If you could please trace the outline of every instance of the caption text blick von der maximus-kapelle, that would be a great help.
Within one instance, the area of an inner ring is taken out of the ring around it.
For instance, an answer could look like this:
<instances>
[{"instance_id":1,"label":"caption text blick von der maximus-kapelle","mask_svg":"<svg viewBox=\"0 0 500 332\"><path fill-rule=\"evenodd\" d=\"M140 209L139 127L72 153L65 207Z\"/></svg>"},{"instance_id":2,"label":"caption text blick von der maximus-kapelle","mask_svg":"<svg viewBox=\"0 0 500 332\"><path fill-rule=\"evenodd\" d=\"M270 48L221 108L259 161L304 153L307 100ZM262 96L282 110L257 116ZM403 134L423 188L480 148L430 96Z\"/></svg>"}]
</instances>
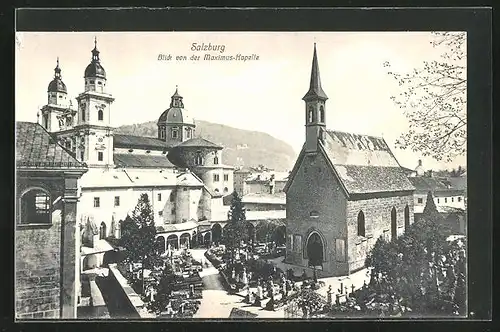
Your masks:
<instances>
[{"instance_id":1,"label":"caption text blick von der maximus-kapelle","mask_svg":"<svg viewBox=\"0 0 500 332\"><path fill-rule=\"evenodd\" d=\"M158 60L163 61L177 60L178 61L188 61L186 60L197 61L201 60L208 61L234 61L232 60L241 61L250 61L259 60L259 55L255 54L242 54L238 53L233 55L227 55L223 54L225 51L226 46L222 44L218 44L220 45L208 43L209 44L201 43L193 43L190 45L190 49L193 53L190 55L176 55L160 53L158 56ZM204 54L200 54L199 52L205 52ZM212 53L214 52L218 52L220 54Z\"/></svg>"}]
</instances>

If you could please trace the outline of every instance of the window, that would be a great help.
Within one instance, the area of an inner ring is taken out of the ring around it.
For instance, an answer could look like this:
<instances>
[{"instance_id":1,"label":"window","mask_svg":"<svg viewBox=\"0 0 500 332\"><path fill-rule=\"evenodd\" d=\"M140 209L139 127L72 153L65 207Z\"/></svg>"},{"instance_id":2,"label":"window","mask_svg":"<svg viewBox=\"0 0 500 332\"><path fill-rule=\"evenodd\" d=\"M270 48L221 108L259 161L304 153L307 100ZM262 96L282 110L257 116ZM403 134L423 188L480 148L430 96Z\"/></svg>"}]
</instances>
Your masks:
<instances>
[{"instance_id":1,"label":"window","mask_svg":"<svg viewBox=\"0 0 500 332\"><path fill-rule=\"evenodd\" d=\"M84 150L81 150L80 153L80 158L83 162L84 158Z\"/></svg>"},{"instance_id":2,"label":"window","mask_svg":"<svg viewBox=\"0 0 500 332\"><path fill-rule=\"evenodd\" d=\"M83 104L82 108L81 117L82 117L82 121L86 121L85 112L85 107Z\"/></svg>"},{"instance_id":3,"label":"window","mask_svg":"<svg viewBox=\"0 0 500 332\"><path fill-rule=\"evenodd\" d=\"M171 193L169 198L170 202L174 202L174 196L173 192Z\"/></svg>"},{"instance_id":4,"label":"window","mask_svg":"<svg viewBox=\"0 0 500 332\"><path fill-rule=\"evenodd\" d=\"M213 176L214 182L218 182L219 180L219 174L214 174Z\"/></svg>"},{"instance_id":5,"label":"window","mask_svg":"<svg viewBox=\"0 0 500 332\"><path fill-rule=\"evenodd\" d=\"M217 189L214 190L215 194L219 194L219 189L215 188Z\"/></svg>"},{"instance_id":6,"label":"window","mask_svg":"<svg viewBox=\"0 0 500 332\"><path fill-rule=\"evenodd\" d=\"M94 84L96 82L94 80L90 80L90 84Z\"/></svg>"},{"instance_id":7,"label":"window","mask_svg":"<svg viewBox=\"0 0 500 332\"><path fill-rule=\"evenodd\" d=\"M175 208L171 209L171 214L174 215L175 213Z\"/></svg>"},{"instance_id":8,"label":"window","mask_svg":"<svg viewBox=\"0 0 500 332\"><path fill-rule=\"evenodd\" d=\"M345 243L344 239L336 239L336 243L335 241L336 247L336 260L339 262L344 262L345 260Z\"/></svg>"},{"instance_id":9,"label":"window","mask_svg":"<svg viewBox=\"0 0 500 332\"><path fill-rule=\"evenodd\" d=\"M98 161L103 161L103 152L98 152Z\"/></svg>"},{"instance_id":10,"label":"window","mask_svg":"<svg viewBox=\"0 0 500 332\"><path fill-rule=\"evenodd\" d=\"M20 224L41 224L50 223L51 219L51 204L50 195L44 191L40 189L32 189L24 194L21 199L21 215Z\"/></svg>"},{"instance_id":11,"label":"window","mask_svg":"<svg viewBox=\"0 0 500 332\"><path fill-rule=\"evenodd\" d=\"M177 137L178 139L178 130L177 128L173 128L172 131L172 138L176 139Z\"/></svg>"},{"instance_id":12,"label":"window","mask_svg":"<svg viewBox=\"0 0 500 332\"><path fill-rule=\"evenodd\" d=\"M165 128L162 127L160 130L160 137L161 139L165 139Z\"/></svg>"},{"instance_id":13,"label":"window","mask_svg":"<svg viewBox=\"0 0 500 332\"><path fill-rule=\"evenodd\" d=\"M189 138L187 139L191 138L191 130L188 128L187 127L185 131L186 133L186 138Z\"/></svg>"},{"instance_id":14,"label":"window","mask_svg":"<svg viewBox=\"0 0 500 332\"><path fill-rule=\"evenodd\" d=\"M196 156L195 157L195 165L201 165L203 164L203 160L201 154L201 152L197 152Z\"/></svg>"},{"instance_id":15,"label":"window","mask_svg":"<svg viewBox=\"0 0 500 332\"><path fill-rule=\"evenodd\" d=\"M163 211L159 211L158 214L160 217L163 216Z\"/></svg>"},{"instance_id":16,"label":"window","mask_svg":"<svg viewBox=\"0 0 500 332\"><path fill-rule=\"evenodd\" d=\"M325 121L324 106L320 106L320 122L324 123Z\"/></svg>"},{"instance_id":17,"label":"window","mask_svg":"<svg viewBox=\"0 0 500 332\"><path fill-rule=\"evenodd\" d=\"M315 211L311 211L310 213L310 217L313 218L318 218L319 216L319 212L314 210Z\"/></svg>"},{"instance_id":18,"label":"window","mask_svg":"<svg viewBox=\"0 0 500 332\"><path fill-rule=\"evenodd\" d=\"M437 199L437 203L440 203L440 199L438 197Z\"/></svg>"},{"instance_id":19,"label":"window","mask_svg":"<svg viewBox=\"0 0 500 332\"><path fill-rule=\"evenodd\" d=\"M98 197L94 197L94 206L95 208L99 208L100 206L100 198Z\"/></svg>"},{"instance_id":20,"label":"window","mask_svg":"<svg viewBox=\"0 0 500 332\"><path fill-rule=\"evenodd\" d=\"M161 193L158 193L157 196L157 200L160 201L162 200L162 197Z\"/></svg>"},{"instance_id":21,"label":"window","mask_svg":"<svg viewBox=\"0 0 500 332\"><path fill-rule=\"evenodd\" d=\"M48 128L49 117L47 113L46 112L43 116L43 121L45 129L49 129Z\"/></svg>"},{"instance_id":22,"label":"window","mask_svg":"<svg viewBox=\"0 0 500 332\"><path fill-rule=\"evenodd\" d=\"M119 196L115 196L114 199L114 206L116 207L120 206L120 198Z\"/></svg>"},{"instance_id":23,"label":"window","mask_svg":"<svg viewBox=\"0 0 500 332\"><path fill-rule=\"evenodd\" d=\"M183 191L187 191L187 187L186 189L184 186Z\"/></svg>"},{"instance_id":24,"label":"window","mask_svg":"<svg viewBox=\"0 0 500 332\"><path fill-rule=\"evenodd\" d=\"M458 202L461 202L461 197L460 196L457 198Z\"/></svg>"},{"instance_id":25,"label":"window","mask_svg":"<svg viewBox=\"0 0 500 332\"><path fill-rule=\"evenodd\" d=\"M229 181L229 174L224 174L224 181Z\"/></svg>"},{"instance_id":26,"label":"window","mask_svg":"<svg viewBox=\"0 0 500 332\"><path fill-rule=\"evenodd\" d=\"M419 204L422 204L423 202L423 198L418 198L417 200Z\"/></svg>"},{"instance_id":27,"label":"window","mask_svg":"<svg viewBox=\"0 0 500 332\"><path fill-rule=\"evenodd\" d=\"M310 108L309 106L308 115L308 123L312 123L314 119L314 113L312 105Z\"/></svg>"},{"instance_id":28,"label":"window","mask_svg":"<svg viewBox=\"0 0 500 332\"><path fill-rule=\"evenodd\" d=\"M98 110L98 119L99 121L103 121L103 112L102 110Z\"/></svg>"},{"instance_id":29,"label":"window","mask_svg":"<svg viewBox=\"0 0 500 332\"><path fill-rule=\"evenodd\" d=\"M444 198L444 202L447 203L447 198Z\"/></svg>"},{"instance_id":30,"label":"window","mask_svg":"<svg viewBox=\"0 0 500 332\"><path fill-rule=\"evenodd\" d=\"M219 162L218 158L216 155L214 158L214 163L216 166Z\"/></svg>"},{"instance_id":31,"label":"window","mask_svg":"<svg viewBox=\"0 0 500 332\"><path fill-rule=\"evenodd\" d=\"M228 192L228 188L226 186L224 189L224 193L227 193Z\"/></svg>"},{"instance_id":32,"label":"window","mask_svg":"<svg viewBox=\"0 0 500 332\"><path fill-rule=\"evenodd\" d=\"M357 232L358 236L362 236L365 237L365 219L363 211L361 211L358 213L357 222Z\"/></svg>"},{"instance_id":33,"label":"window","mask_svg":"<svg viewBox=\"0 0 500 332\"><path fill-rule=\"evenodd\" d=\"M452 197L451 200L451 202L454 202L454 197Z\"/></svg>"}]
</instances>

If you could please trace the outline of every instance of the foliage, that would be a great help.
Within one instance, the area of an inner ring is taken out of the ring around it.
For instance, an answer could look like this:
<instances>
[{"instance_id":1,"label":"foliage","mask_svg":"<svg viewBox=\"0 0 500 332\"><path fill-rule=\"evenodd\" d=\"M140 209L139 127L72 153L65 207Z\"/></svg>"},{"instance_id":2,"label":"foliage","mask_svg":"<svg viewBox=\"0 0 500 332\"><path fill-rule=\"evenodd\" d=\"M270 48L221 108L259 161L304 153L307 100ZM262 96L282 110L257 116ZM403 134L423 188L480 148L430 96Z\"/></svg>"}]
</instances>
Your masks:
<instances>
[{"instance_id":1,"label":"foliage","mask_svg":"<svg viewBox=\"0 0 500 332\"><path fill-rule=\"evenodd\" d=\"M235 190L232 195L231 205L229 212L229 222L224 229L222 237L222 241L230 253L240 248L242 240L244 242L248 241L248 235L247 224L244 205L241 199Z\"/></svg>"},{"instance_id":2,"label":"foliage","mask_svg":"<svg viewBox=\"0 0 500 332\"><path fill-rule=\"evenodd\" d=\"M431 156L437 160L451 161L457 156L466 154L466 134L467 124L466 111L467 89L466 64L467 60L466 49L466 32L434 32L434 39L431 43L434 47L444 48L441 59L423 62L423 66L408 73L401 73L389 72L404 90L400 95L391 97L395 104L401 108L409 121L409 131L401 136L396 145L403 150L409 148L416 152L420 152L425 156ZM383 66L390 67L390 63L386 62Z\"/></svg>"},{"instance_id":3,"label":"foliage","mask_svg":"<svg viewBox=\"0 0 500 332\"><path fill-rule=\"evenodd\" d=\"M285 236L284 223L279 220L270 219L268 220L263 220L258 223L255 230L256 234L256 239L259 241L273 241L277 244L280 245L284 244L286 240Z\"/></svg>"},{"instance_id":4,"label":"foliage","mask_svg":"<svg viewBox=\"0 0 500 332\"><path fill-rule=\"evenodd\" d=\"M165 310L170 301L170 298L173 291L174 290L175 276L174 272L170 264L166 264L156 289L156 293L154 301L150 302L148 309L158 314Z\"/></svg>"},{"instance_id":5,"label":"foliage","mask_svg":"<svg viewBox=\"0 0 500 332\"><path fill-rule=\"evenodd\" d=\"M404 235L389 243L380 238L367 258L366 265L372 267L371 276L370 291L378 295L392 295L387 301L405 308L409 307L414 313L423 314L452 314L463 313L465 309L465 244L451 243L447 242L439 222L431 218L436 216L434 207L429 203L423 217L410 226ZM427 199L433 202L431 194Z\"/></svg>"},{"instance_id":6,"label":"foliage","mask_svg":"<svg viewBox=\"0 0 500 332\"><path fill-rule=\"evenodd\" d=\"M132 216L127 216L122 225L122 234L119 245L125 248L124 257L126 262L131 263L142 263L142 277L144 274L144 269L148 268L151 269L162 263L160 256L160 252L156 238L156 232L152 208L147 194L141 194L137 204L132 213Z\"/></svg>"},{"instance_id":7,"label":"foliage","mask_svg":"<svg viewBox=\"0 0 500 332\"><path fill-rule=\"evenodd\" d=\"M313 315L323 310L323 309L327 303L326 299L324 297L313 290L308 288L306 288L301 290L298 296L297 303L300 308L308 315Z\"/></svg>"}]
</instances>

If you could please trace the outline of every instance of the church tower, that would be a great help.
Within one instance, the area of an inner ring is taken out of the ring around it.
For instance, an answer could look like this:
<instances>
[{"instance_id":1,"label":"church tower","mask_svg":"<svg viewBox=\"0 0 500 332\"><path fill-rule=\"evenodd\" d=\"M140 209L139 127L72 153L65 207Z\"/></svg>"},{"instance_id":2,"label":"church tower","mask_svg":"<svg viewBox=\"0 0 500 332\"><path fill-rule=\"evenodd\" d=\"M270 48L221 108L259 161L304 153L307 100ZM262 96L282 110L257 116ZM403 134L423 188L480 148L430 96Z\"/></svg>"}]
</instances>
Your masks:
<instances>
[{"instance_id":1,"label":"church tower","mask_svg":"<svg viewBox=\"0 0 500 332\"><path fill-rule=\"evenodd\" d=\"M306 140L305 149L306 153L314 153L318 151L318 140L322 138L323 132L326 126L325 111L325 103L328 98L321 86L320 75L316 48L316 44L314 44L314 49L309 90L303 98L306 107L305 112L306 117L305 121L306 131Z\"/></svg>"},{"instance_id":2,"label":"church tower","mask_svg":"<svg viewBox=\"0 0 500 332\"><path fill-rule=\"evenodd\" d=\"M177 86L175 92L171 97L170 107L161 114L157 123L158 129L158 138L163 141L175 143L181 143L194 137L195 131L195 125L194 120L189 113L184 107L183 98L178 92L178 88Z\"/></svg>"},{"instance_id":3,"label":"church tower","mask_svg":"<svg viewBox=\"0 0 500 332\"><path fill-rule=\"evenodd\" d=\"M73 116L77 113L69 108L69 103L66 86L62 80L61 69L59 66L59 58L57 58L57 64L54 70L54 77L48 86L47 91L48 100L46 105L42 107L41 111L42 119L42 125L48 132L56 132L70 128L73 126Z\"/></svg>"},{"instance_id":4,"label":"church tower","mask_svg":"<svg viewBox=\"0 0 500 332\"><path fill-rule=\"evenodd\" d=\"M107 91L106 86L107 79L105 70L101 64L99 55L100 53L97 48L97 40L94 41L95 46L92 52L92 57L91 62L86 68L84 74L84 92L77 97L78 107L78 112L76 130L75 134L78 136L76 155L77 159L92 167L108 167L113 165L113 129L111 126L111 111L110 107L114 99Z\"/></svg>"}]
</instances>

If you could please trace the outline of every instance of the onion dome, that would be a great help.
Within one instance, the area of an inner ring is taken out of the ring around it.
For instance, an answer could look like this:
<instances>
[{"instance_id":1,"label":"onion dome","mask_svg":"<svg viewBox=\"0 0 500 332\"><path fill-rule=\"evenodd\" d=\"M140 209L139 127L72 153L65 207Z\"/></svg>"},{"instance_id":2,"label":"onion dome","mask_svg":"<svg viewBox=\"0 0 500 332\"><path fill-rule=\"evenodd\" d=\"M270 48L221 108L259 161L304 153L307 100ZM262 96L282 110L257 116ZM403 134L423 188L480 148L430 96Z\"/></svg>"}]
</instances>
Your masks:
<instances>
[{"instance_id":1,"label":"onion dome","mask_svg":"<svg viewBox=\"0 0 500 332\"><path fill-rule=\"evenodd\" d=\"M61 78L61 70L59 66L59 60L57 57L57 65L55 69L54 70L54 76L53 80L49 83L48 88L48 92L60 92L67 93L67 89Z\"/></svg>"},{"instance_id":2,"label":"onion dome","mask_svg":"<svg viewBox=\"0 0 500 332\"><path fill-rule=\"evenodd\" d=\"M90 64L86 67L84 75L85 78L90 77L95 77L106 78L106 73L104 69L100 63L99 54L100 53L97 48L97 42L95 38L95 46L93 50L92 51L92 60Z\"/></svg>"}]
</instances>

